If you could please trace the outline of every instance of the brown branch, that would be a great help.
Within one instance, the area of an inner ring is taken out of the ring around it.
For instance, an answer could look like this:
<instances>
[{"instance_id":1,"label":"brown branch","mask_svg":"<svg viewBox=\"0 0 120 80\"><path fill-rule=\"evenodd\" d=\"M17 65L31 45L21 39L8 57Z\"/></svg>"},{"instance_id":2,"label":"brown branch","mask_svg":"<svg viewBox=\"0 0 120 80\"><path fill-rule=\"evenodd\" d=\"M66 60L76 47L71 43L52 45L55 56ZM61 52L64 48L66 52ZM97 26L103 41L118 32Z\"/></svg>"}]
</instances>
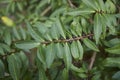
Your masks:
<instances>
[{"instance_id":1,"label":"brown branch","mask_svg":"<svg viewBox=\"0 0 120 80\"><path fill-rule=\"evenodd\" d=\"M89 34L87 35L78 37L67 39L62 39L50 41L41 42L41 44L45 44L56 43L63 43L61 42L65 43L63 42L68 42L80 40L86 38L93 36L93 34Z\"/></svg>"},{"instance_id":2,"label":"brown branch","mask_svg":"<svg viewBox=\"0 0 120 80\"><path fill-rule=\"evenodd\" d=\"M90 61L89 68L87 69L91 70L94 64L96 56L96 54L98 53L94 52L91 58L91 63Z\"/></svg>"},{"instance_id":3,"label":"brown branch","mask_svg":"<svg viewBox=\"0 0 120 80\"><path fill-rule=\"evenodd\" d=\"M72 0L68 0L68 2L71 8L76 8L76 6L70 1Z\"/></svg>"},{"instance_id":4,"label":"brown branch","mask_svg":"<svg viewBox=\"0 0 120 80\"><path fill-rule=\"evenodd\" d=\"M52 8L53 7L49 6L41 13L41 16L43 16L49 12Z\"/></svg>"}]
</instances>

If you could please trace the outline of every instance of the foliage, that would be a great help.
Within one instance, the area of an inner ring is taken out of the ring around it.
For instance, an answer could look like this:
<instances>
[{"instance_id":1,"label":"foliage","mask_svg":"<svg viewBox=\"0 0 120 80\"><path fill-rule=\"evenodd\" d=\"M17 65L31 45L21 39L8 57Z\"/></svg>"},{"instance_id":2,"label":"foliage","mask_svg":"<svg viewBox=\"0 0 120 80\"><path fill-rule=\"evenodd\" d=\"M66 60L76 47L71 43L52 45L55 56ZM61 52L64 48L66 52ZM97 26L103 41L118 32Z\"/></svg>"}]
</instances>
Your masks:
<instances>
[{"instance_id":1,"label":"foliage","mask_svg":"<svg viewBox=\"0 0 120 80\"><path fill-rule=\"evenodd\" d=\"M0 0L0 19L1 17L0 24L0 80L119 80L120 78L120 4L120 0Z\"/></svg>"}]
</instances>

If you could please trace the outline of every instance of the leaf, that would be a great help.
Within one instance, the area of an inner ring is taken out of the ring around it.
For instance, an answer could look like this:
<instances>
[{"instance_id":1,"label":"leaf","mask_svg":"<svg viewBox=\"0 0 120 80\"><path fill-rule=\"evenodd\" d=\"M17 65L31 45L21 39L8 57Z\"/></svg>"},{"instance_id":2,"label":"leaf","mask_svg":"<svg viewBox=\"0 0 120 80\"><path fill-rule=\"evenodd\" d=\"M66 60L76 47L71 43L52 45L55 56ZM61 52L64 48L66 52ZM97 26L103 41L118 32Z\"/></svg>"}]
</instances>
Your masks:
<instances>
[{"instance_id":1,"label":"leaf","mask_svg":"<svg viewBox=\"0 0 120 80\"><path fill-rule=\"evenodd\" d=\"M60 43L58 43L55 45L56 49L57 57L59 58L63 58L63 52L64 54L63 47Z\"/></svg>"},{"instance_id":2,"label":"leaf","mask_svg":"<svg viewBox=\"0 0 120 80\"><path fill-rule=\"evenodd\" d=\"M26 37L26 33L23 27L21 25L20 28L20 32L22 36L22 37L25 41Z\"/></svg>"},{"instance_id":3,"label":"leaf","mask_svg":"<svg viewBox=\"0 0 120 80\"><path fill-rule=\"evenodd\" d=\"M117 71L112 77L113 79L118 80L120 79L120 71Z\"/></svg>"},{"instance_id":4,"label":"leaf","mask_svg":"<svg viewBox=\"0 0 120 80\"><path fill-rule=\"evenodd\" d=\"M73 10L69 12L66 12L65 14L74 16L85 15L93 13L95 13L95 11L90 9L84 9L82 10Z\"/></svg>"},{"instance_id":5,"label":"leaf","mask_svg":"<svg viewBox=\"0 0 120 80\"><path fill-rule=\"evenodd\" d=\"M59 30L57 28L55 24L53 24L50 30L50 31L52 38L58 40L58 39L60 36L58 33Z\"/></svg>"},{"instance_id":6,"label":"leaf","mask_svg":"<svg viewBox=\"0 0 120 80\"><path fill-rule=\"evenodd\" d=\"M83 3L87 6L95 10L98 10L94 4L92 3L95 1L91 0L82 0Z\"/></svg>"},{"instance_id":7,"label":"leaf","mask_svg":"<svg viewBox=\"0 0 120 80\"><path fill-rule=\"evenodd\" d=\"M5 71L5 67L1 59L0 61L0 78L3 78L4 76Z\"/></svg>"},{"instance_id":8,"label":"leaf","mask_svg":"<svg viewBox=\"0 0 120 80\"><path fill-rule=\"evenodd\" d=\"M95 35L96 44L98 44L99 40L100 37L102 32L102 28L100 18L100 16L97 12L94 17L94 37Z\"/></svg>"},{"instance_id":9,"label":"leaf","mask_svg":"<svg viewBox=\"0 0 120 80\"><path fill-rule=\"evenodd\" d=\"M118 44L110 48L105 49L105 51L113 54L120 54L120 44Z\"/></svg>"},{"instance_id":10,"label":"leaf","mask_svg":"<svg viewBox=\"0 0 120 80\"><path fill-rule=\"evenodd\" d=\"M17 48L26 50L27 49L31 49L36 47L40 45L40 42L32 41L19 41L21 42L16 42L15 45Z\"/></svg>"},{"instance_id":11,"label":"leaf","mask_svg":"<svg viewBox=\"0 0 120 80\"><path fill-rule=\"evenodd\" d=\"M6 45L7 44L0 43L0 45L4 51L10 52L11 48L10 50L10 46Z\"/></svg>"},{"instance_id":12,"label":"leaf","mask_svg":"<svg viewBox=\"0 0 120 80\"><path fill-rule=\"evenodd\" d=\"M105 5L103 1L104 0L98 0L99 6L100 4L100 9L103 11L105 11L106 7L105 9Z\"/></svg>"},{"instance_id":13,"label":"leaf","mask_svg":"<svg viewBox=\"0 0 120 80\"><path fill-rule=\"evenodd\" d=\"M71 65L72 60L71 57L70 51L69 47L67 43L65 43L64 46L65 53L64 54L64 60L66 64L67 69L69 69Z\"/></svg>"},{"instance_id":14,"label":"leaf","mask_svg":"<svg viewBox=\"0 0 120 80\"><path fill-rule=\"evenodd\" d=\"M20 76L20 68L17 58L13 53L12 55L8 56L7 59L8 63L9 71L13 79L14 80L19 80Z\"/></svg>"},{"instance_id":15,"label":"leaf","mask_svg":"<svg viewBox=\"0 0 120 80\"><path fill-rule=\"evenodd\" d=\"M43 46L39 46L41 47L38 47L37 52L37 56L38 58L44 66L45 67L46 67L45 56L45 52Z\"/></svg>"},{"instance_id":16,"label":"leaf","mask_svg":"<svg viewBox=\"0 0 120 80\"><path fill-rule=\"evenodd\" d=\"M2 47L0 45L0 55L4 55L4 51Z\"/></svg>"},{"instance_id":17,"label":"leaf","mask_svg":"<svg viewBox=\"0 0 120 80\"><path fill-rule=\"evenodd\" d=\"M61 20L58 18L56 20L56 25L59 32L59 34L61 34L63 38L65 38L66 40L66 38L63 27Z\"/></svg>"},{"instance_id":18,"label":"leaf","mask_svg":"<svg viewBox=\"0 0 120 80\"><path fill-rule=\"evenodd\" d=\"M43 34L47 33L48 29L48 28L45 24L40 22L36 22L34 26L36 27L41 34Z\"/></svg>"},{"instance_id":19,"label":"leaf","mask_svg":"<svg viewBox=\"0 0 120 80\"><path fill-rule=\"evenodd\" d=\"M71 50L71 51L73 58L78 59L80 56L78 51L77 44L74 40L70 46Z\"/></svg>"},{"instance_id":20,"label":"leaf","mask_svg":"<svg viewBox=\"0 0 120 80\"><path fill-rule=\"evenodd\" d=\"M75 66L72 64L71 65L71 70L76 71L74 72L82 73L86 71L82 68L79 68Z\"/></svg>"},{"instance_id":21,"label":"leaf","mask_svg":"<svg viewBox=\"0 0 120 80\"><path fill-rule=\"evenodd\" d=\"M37 41L44 41L32 28L29 22L28 21L24 21L26 22L28 31L31 36Z\"/></svg>"},{"instance_id":22,"label":"leaf","mask_svg":"<svg viewBox=\"0 0 120 80\"><path fill-rule=\"evenodd\" d=\"M53 46L54 44L53 43L51 44L50 45L46 47L46 63L48 68L50 68L54 60L55 56L55 51L53 50Z\"/></svg>"},{"instance_id":23,"label":"leaf","mask_svg":"<svg viewBox=\"0 0 120 80\"><path fill-rule=\"evenodd\" d=\"M17 55L17 56L20 60L21 66L24 68L21 68L21 73L23 73L19 76L23 77L27 70L29 66L29 62L28 58L23 51L20 51Z\"/></svg>"},{"instance_id":24,"label":"leaf","mask_svg":"<svg viewBox=\"0 0 120 80\"><path fill-rule=\"evenodd\" d=\"M86 38L84 39L83 40L84 44L89 48L95 51L99 52L98 48L97 47L93 42Z\"/></svg>"},{"instance_id":25,"label":"leaf","mask_svg":"<svg viewBox=\"0 0 120 80\"><path fill-rule=\"evenodd\" d=\"M4 33L4 40L6 44L10 45L11 43L11 35L9 30L6 30Z\"/></svg>"},{"instance_id":26,"label":"leaf","mask_svg":"<svg viewBox=\"0 0 120 80\"><path fill-rule=\"evenodd\" d=\"M9 27L13 27L14 25L14 24L13 20L9 18L6 16L2 16L1 18L4 24L8 26Z\"/></svg>"},{"instance_id":27,"label":"leaf","mask_svg":"<svg viewBox=\"0 0 120 80\"><path fill-rule=\"evenodd\" d=\"M79 52L79 56L80 54L79 59L82 60L83 59L83 55L84 51L83 53L83 48L80 42L81 41L77 41L77 45Z\"/></svg>"},{"instance_id":28,"label":"leaf","mask_svg":"<svg viewBox=\"0 0 120 80\"><path fill-rule=\"evenodd\" d=\"M104 65L104 66L111 67L116 67L120 68L120 57L114 57L110 58L105 59L104 63L103 61Z\"/></svg>"},{"instance_id":29,"label":"leaf","mask_svg":"<svg viewBox=\"0 0 120 80\"><path fill-rule=\"evenodd\" d=\"M19 41L21 38L18 31L16 27L13 27L13 34Z\"/></svg>"},{"instance_id":30,"label":"leaf","mask_svg":"<svg viewBox=\"0 0 120 80\"><path fill-rule=\"evenodd\" d=\"M62 73L63 79L64 80L68 80L68 75L69 77L68 73L69 71L65 68L64 68Z\"/></svg>"}]
</instances>

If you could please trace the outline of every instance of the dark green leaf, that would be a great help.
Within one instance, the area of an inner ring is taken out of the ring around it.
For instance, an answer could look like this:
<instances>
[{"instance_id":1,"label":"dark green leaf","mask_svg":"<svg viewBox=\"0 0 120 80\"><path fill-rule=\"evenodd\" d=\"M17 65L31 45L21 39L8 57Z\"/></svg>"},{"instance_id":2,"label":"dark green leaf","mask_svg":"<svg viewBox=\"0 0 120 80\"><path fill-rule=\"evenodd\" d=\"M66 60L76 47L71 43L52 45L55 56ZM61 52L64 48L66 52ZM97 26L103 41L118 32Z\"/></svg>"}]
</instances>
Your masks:
<instances>
[{"instance_id":1,"label":"dark green leaf","mask_svg":"<svg viewBox=\"0 0 120 80\"><path fill-rule=\"evenodd\" d=\"M0 78L3 78L4 76L5 71L5 67L1 59L0 61Z\"/></svg>"},{"instance_id":2,"label":"dark green leaf","mask_svg":"<svg viewBox=\"0 0 120 80\"><path fill-rule=\"evenodd\" d=\"M118 44L110 48L104 49L108 52L114 54L120 54L120 44Z\"/></svg>"}]
</instances>

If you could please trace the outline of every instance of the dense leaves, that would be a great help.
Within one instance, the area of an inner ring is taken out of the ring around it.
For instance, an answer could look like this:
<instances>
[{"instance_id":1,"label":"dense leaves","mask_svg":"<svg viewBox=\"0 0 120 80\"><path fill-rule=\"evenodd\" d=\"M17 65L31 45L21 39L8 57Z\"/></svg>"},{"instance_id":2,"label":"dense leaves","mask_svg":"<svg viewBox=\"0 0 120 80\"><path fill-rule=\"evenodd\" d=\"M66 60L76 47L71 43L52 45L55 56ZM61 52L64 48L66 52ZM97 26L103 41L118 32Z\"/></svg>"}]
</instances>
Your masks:
<instances>
[{"instance_id":1,"label":"dense leaves","mask_svg":"<svg viewBox=\"0 0 120 80\"><path fill-rule=\"evenodd\" d=\"M1 17L0 24L0 80L119 80L120 78L120 12L120 0L0 0L0 19Z\"/></svg>"}]
</instances>

